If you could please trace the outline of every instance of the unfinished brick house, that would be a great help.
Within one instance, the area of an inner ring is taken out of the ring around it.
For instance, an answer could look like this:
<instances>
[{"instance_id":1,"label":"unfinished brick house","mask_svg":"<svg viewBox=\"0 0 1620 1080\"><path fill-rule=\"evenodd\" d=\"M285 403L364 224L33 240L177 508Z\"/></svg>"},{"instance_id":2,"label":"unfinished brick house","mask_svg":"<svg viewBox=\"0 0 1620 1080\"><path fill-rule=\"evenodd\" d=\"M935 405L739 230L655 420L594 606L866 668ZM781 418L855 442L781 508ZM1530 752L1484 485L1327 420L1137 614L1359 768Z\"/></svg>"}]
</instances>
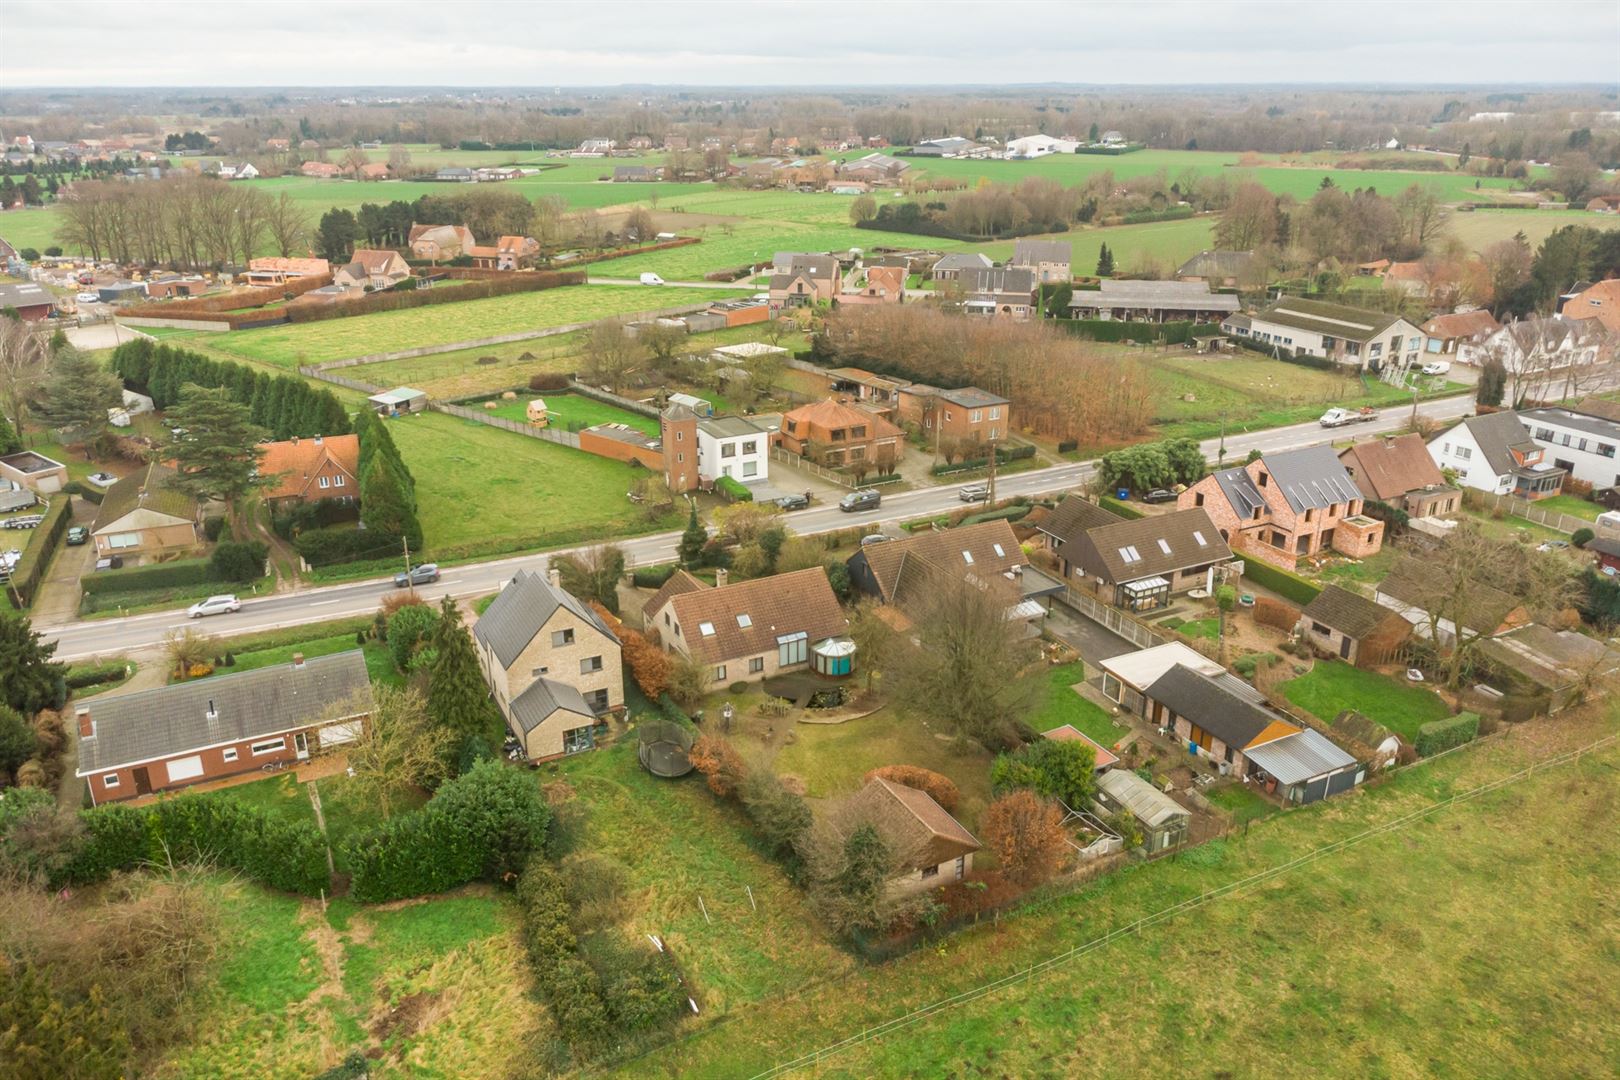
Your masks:
<instances>
[{"instance_id":1,"label":"unfinished brick house","mask_svg":"<svg viewBox=\"0 0 1620 1080\"><path fill-rule=\"evenodd\" d=\"M1203 507L1235 555L1255 557L1293 571L1301 559L1332 550L1358 559L1381 550L1385 523L1363 515L1363 495L1329 445L1269 454L1247 465L1216 471L1179 495L1179 508Z\"/></svg>"}]
</instances>

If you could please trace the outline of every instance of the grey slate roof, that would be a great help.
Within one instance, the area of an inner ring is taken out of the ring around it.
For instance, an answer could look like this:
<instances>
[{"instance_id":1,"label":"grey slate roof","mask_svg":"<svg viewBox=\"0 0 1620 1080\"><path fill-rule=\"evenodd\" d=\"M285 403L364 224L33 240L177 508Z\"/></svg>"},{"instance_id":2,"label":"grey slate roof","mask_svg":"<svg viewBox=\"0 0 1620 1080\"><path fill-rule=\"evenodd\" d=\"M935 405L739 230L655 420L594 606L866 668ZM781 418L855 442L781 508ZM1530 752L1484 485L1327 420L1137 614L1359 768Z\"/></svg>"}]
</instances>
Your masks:
<instances>
[{"instance_id":1,"label":"grey slate roof","mask_svg":"<svg viewBox=\"0 0 1620 1080\"><path fill-rule=\"evenodd\" d=\"M510 703L511 717L525 735L533 731L559 710L577 714L584 718L594 719L594 712L586 702L578 689L570 685L540 677Z\"/></svg>"},{"instance_id":2,"label":"grey slate roof","mask_svg":"<svg viewBox=\"0 0 1620 1080\"><path fill-rule=\"evenodd\" d=\"M510 666L558 608L563 607L616 642L616 637L595 611L563 589L551 585L546 575L530 571L519 571L475 624L473 630L476 639L490 648L504 668Z\"/></svg>"},{"instance_id":3,"label":"grey slate roof","mask_svg":"<svg viewBox=\"0 0 1620 1080\"><path fill-rule=\"evenodd\" d=\"M1518 468L1509 447L1535 445L1528 430L1515 412L1507 410L1465 418L1461 423L1472 435L1493 472L1498 475L1510 475Z\"/></svg>"},{"instance_id":4,"label":"grey slate roof","mask_svg":"<svg viewBox=\"0 0 1620 1080\"><path fill-rule=\"evenodd\" d=\"M1302 610L1304 616L1356 639L1366 636L1393 614L1391 610L1360 595L1330 584Z\"/></svg>"},{"instance_id":5,"label":"grey slate roof","mask_svg":"<svg viewBox=\"0 0 1620 1080\"><path fill-rule=\"evenodd\" d=\"M308 659L300 670L290 663L250 671L199 679L138 692L95 697L88 704L96 735L80 741L78 776L169 757L210 746L231 743L306 727L316 723L328 707L360 693L366 696L362 712L370 709L370 684L362 651L355 650ZM217 717L207 718L211 702Z\"/></svg>"},{"instance_id":6,"label":"grey slate roof","mask_svg":"<svg viewBox=\"0 0 1620 1080\"><path fill-rule=\"evenodd\" d=\"M1124 308L1177 311L1212 311L1237 312L1241 306L1236 295L1211 293L1207 282L1114 280L1103 280L1098 290L1078 290L1073 293L1069 306L1073 308Z\"/></svg>"},{"instance_id":7,"label":"grey slate roof","mask_svg":"<svg viewBox=\"0 0 1620 1080\"><path fill-rule=\"evenodd\" d=\"M1266 507L1266 503L1254 481L1244 467L1240 466L1217 471L1213 475L1218 485L1240 519L1248 520L1255 509Z\"/></svg>"},{"instance_id":8,"label":"grey slate roof","mask_svg":"<svg viewBox=\"0 0 1620 1080\"><path fill-rule=\"evenodd\" d=\"M1240 277L1248 273L1256 258L1253 251L1236 251L1206 250L1183 263L1176 272L1176 277L1197 277L1222 279L1230 277Z\"/></svg>"},{"instance_id":9,"label":"grey slate roof","mask_svg":"<svg viewBox=\"0 0 1620 1080\"><path fill-rule=\"evenodd\" d=\"M1032 294L1037 286L1035 271L1028 268L1010 267L983 269L966 269L962 271L960 280L966 292L974 294L988 294L1009 293Z\"/></svg>"},{"instance_id":10,"label":"grey slate roof","mask_svg":"<svg viewBox=\"0 0 1620 1080\"><path fill-rule=\"evenodd\" d=\"M28 307L55 304L56 296L37 284L30 282L17 284L0 284L0 307L14 307L20 309Z\"/></svg>"},{"instance_id":11,"label":"grey slate roof","mask_svg":"<svg viewBox=\"0 0 1620 1080\"><path fill-rule=\"evenodd\" d=\"M1272 724L1285 721L1264 708L1249 695L1239 693L1229 683L1239 681L1230 676L1211 678L1178 663L1143 691L1147 697L1158 702L1233 748L1243 751Z\"/></svg>"},{"instance_id":12,"label":"grey slate roof","mask_svg":"<svg viewBox=\"0 0 1620 1080\"><path fill-rule=\"evenodd\" d=\"M1015 243L1014 253L1011 262L1012 266L1028 266L1043 262L1062 263L1066 264L1072 262L1072 244L1061 241L1047 241L1028 239L1017 239Z\"/></svg>"},{"instance_id":13,"label":"grey slate roof","mask_svg":"<svg viewBox=\"0 0 1620 1080\"><path fill-rule=\"evenodd\" d=\"M935 396L963 408L975 409L1010 404L1010 400L973 386L954 389L942 389L937 391Z\"/></svg>"},{"instance_id":14,"label":"grey slate roof","mask_svg":"<svg viewBox=\"0 0 1620 1080\"><path fill-rule=\"evenodd\" d=\"M979 269L987 269L993 266L992 259L981 253L948 253L935 262L932 271L933 273Z\"/></svg>"},{"instance_id":15,"label":"grey slate roof","mask_svg":"<svg viewBox=\"0 0 1620 1080\"><path fill-rule=\"evenodd\" d=\"M1313 729L1307 728L1296 734L1273 740L1245 752L1246 758L1284 785L1292 785L1354 765L1356 760Z\"/></svg>"},{"instance_id":16,"label":"grey slate roof","mask_svg":"<svg viewBox=\"0 0 1620 1080\"><path fill-rule=\"evenodd\" d=\"M1399 315L1364 310L1342 305L1301 299L1285 298L1254 317L1264 321L1321 334L1342 340L1365 343L1381 336L1384 331L1401 319Z\"/></svg>"},{"instance_id":17,"label":"grey slate roof","mask_svg":"<svg viewBox=\"0 0 1620 1080\"><path fill-rule=\"evenodd\" d=\"M1261 463L1296 513L1361 498L1361 493L1331 447L1324 445L1264 455Z\"/></svg>"},{"instance_id":18,"label":"grey slate roof","mask_svg":"<svg viewBox=\"0 0 1620 1080\"><path fill-rule=\"evenodd\" d=\"M1066 496L1038 527L1038 531L1053 537L1063 543L1068 543L1092 528L1117 523L1125 519L1077 494L1070 493Z\"/></svg>"}]
</instances>

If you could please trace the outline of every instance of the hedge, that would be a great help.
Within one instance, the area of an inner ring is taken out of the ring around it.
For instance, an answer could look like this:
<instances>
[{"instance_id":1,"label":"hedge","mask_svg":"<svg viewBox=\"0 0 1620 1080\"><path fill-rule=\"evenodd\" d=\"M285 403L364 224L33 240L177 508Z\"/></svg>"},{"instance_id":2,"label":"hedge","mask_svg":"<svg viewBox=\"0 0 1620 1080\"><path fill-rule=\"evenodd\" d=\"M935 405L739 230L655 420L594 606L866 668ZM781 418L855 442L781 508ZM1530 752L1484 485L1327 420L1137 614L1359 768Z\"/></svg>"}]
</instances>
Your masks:
<instances>
[{"instance_id":1,"label":"hedge","mask_svg":"<svg viewBox=\"0 0 1620 1080\"><path fill-rule=\"evenodd\" d=\"M534 858L520 876L515 893L524 919L523 936L536 984L547 1003L559 1033L570 1045L597 1046L606 1042L611 1030L602 980L579 953L579 942L569 922L570 909L563 879L546 863Z\"/></svg>"},{"instance_id":2,"label":"hedge","mask_svg":"<svg viewBox=\"0 0 1620 1080\"><path fill-rule=\"evenodd\" d=\"M1101 507L1127 519L1138 519L1144 516L1144 512L1118 499L1107 496L1100 496L1098 502Z\"/></svg>"},{"instance_id":3,"label":"hedge","mask_svg":"<svg viewBox=\"0 0 1620 1080\"><path fill-rule=\"evenodd\" d=\"M395 818L347 843L344 853L352 869L351 894L359 902L374 903L445 891L478 879L497 881L520 871L531 854L543 853L552 816L538 785L528 773L495 760L484 760L463 775L443 785L422 810Z\"/></svg>"},{"instance_id":4,"label":"hedge","mask_svg":"<svg viewBox=\"0 0 1620 1080\"><path fill-rule=\"evenodd\" d=\"M296 539L293 546L300 556L312 567L368 560L380 560L385 558L397 564L402 550L400 537L378 534L353 528L333 527L304 530Z\"/></svg>"},{"instance_id":5,"label":"hedge","mask_svg":"<svg viewBox=\"0 0 1620 1080\"><path fill-rule=\"evenodd\" d=\"M1256 584L1268 589L1301 606L1307 605L1322 592L1320 587L1293 573L1255 558L1245 558L1244 576Z\"/></svg>"},{"instance_id":6,"label":"hedge","mask_svg":"<svg viewBox=\"0 0 1620 1080\"><path fill-rule=\"evenodd\" d=\"M84 830L79 849L65 871L65 880L77 885L103 880L114 871L134 869L148 862L207 862L238 871L268 887L309 896L330 888L326 841L314 823L290 820L221 794L191 794L136 808L115 804L80 812Z\"/></svg>"},{"instance_id":7,"label":"hedge","mask_svg":"<svg viewBox=\"0 0 1620 1080\"><path fill-rule=\"evenodd\" d=\"M633 584L639 588L659 589L673 576L679 564L673 563L637 568L632 575Z\"/></svg>"},{"instance_id":8,"label":"hedge","mask_svg":"<svg viewBox=\"0 0 1620 1080\"><path fill-rule=\"evenodd\" d=\"M735 478L728 476L722 476L715 481L715 489L730 503L753 501L753 492Z\"/></svg>"},{"instance_id":9,"label":"hedge","mask_svg":"<svg viewBox=\"0 0 1620 1080\"><path fill-rule=\"evenodd\" d=\"M988 467L989 458L975 458L952 463L944 463L933 466L931 470L932 474L938 476ZM1036 449L1032 444L1023 444L1009 448L996 447L996 457L998 464L1005 464L1014 461L1035 457Z\"/></svg>"},{"instance_id":10,"label":"hedge","mask_svg":"<svg viewBox=\"0 0 1620 1080\"><path fill-rule=\"evenodd\" d=\"M88 595L127 593L204 584L214 579L209 559L195 558L94 574L81 579L81 588Z\"/></svg>"},{"instance_id":11,"label":"hedge","mask_svg":"<svg viewBox=\"0 0 1620 1080\"><path fill-rule=\"evenodd\" d=\"M40 525L35 528L33 537L13 570L7 586L7 594L14 607L21 609L31 604L47 565L70 524L71 495L52 499Z\"/></svg>"},{"instance_id":12,"label":"hedge","mask_svg":"<svg viewBox=\"0 0 1620 1080\"><path fill-rule=\"evenodd\" d=\"M1179 220L1193 217L1195 212L1194 208L1190 206L1177 206L1158 211L1137 211L1125 214L1123 218L1123 224L1130 225L1164 221Z\"/></svg>"},{"instance_id":13,"label":"hedge","mask_svg":"<svg viewBox=\"0 0 1620 1080\"><path fill-rule=\"evenodd\" d=\"M1477 714L1465 712L1446 719L1428 722L1420 726L1414 744L1415 751L1422 757L1428 757L1470 742L1477 737L1480 719Z\"/></svg>"},{"instance_id":14,"label":"hedge","mask_svg":"<svg viewBox=\"0 0 1620 1080\"><path fill-rule=\"evenodd\" d=\"M100 505L105 497L105 491L94 486L76 481L71 481L61 488L66 493L83 498L95 505Z\"/></svg>"},{"instance_id":15,"label":"hedge","mask_svg":"<svg viewBox=\"0 0 1620 1080\"><path fill-rule=\"evenodd\" d=\"M500 272L501 278L465 280L458 284L404 293L376 292L327 304L298 305L287 308L285 321L298 324L380 312L404 310L427 306L530 292L586 283L588 279L583 271L522 273ZM464 271L452 270L452 276L461 277Z\"/></svg>"},{"instance_id":16,"label":"hedge","mask_svg":"<svg viewBox=\"0 0 1620 1080\"><path fill-rule=\"evenodd\" d=\"M1078 336L1101 342L1135 341L1148 343L1162 341L1167 344L1181 344L1189 340L1193 327L1200 324L1189 322L1174 322L1156 323L1113 320L1061 318L1053 321L1059 326ZM1074 295L1077 299L1085 294L1078 289Z\"/></svg>"},{"instance_id":17,"label":"hedge","mask_svg":"<svg viewBox=\"0 0 1620 1080\"><path fill-rule=\"evenodd\" d=\"M126 677L129 669L125 662L110 662L97 665L74 666L69 668L64 679L67 688L71 690L81 689L118 681Z\"/></svg>"},{"instance_id":18,"label":"hedge","mask_svg":"<svg viewBox=\"0 0 1620 1080\"><path fill-rule=\"evenodd\" d=\"M1014 505L997 509L985 511L964 517L959 524L965 526L996 520L1017 521L1028 515L1032 507L1028 505Z\"/></svg>"}]
</instances>

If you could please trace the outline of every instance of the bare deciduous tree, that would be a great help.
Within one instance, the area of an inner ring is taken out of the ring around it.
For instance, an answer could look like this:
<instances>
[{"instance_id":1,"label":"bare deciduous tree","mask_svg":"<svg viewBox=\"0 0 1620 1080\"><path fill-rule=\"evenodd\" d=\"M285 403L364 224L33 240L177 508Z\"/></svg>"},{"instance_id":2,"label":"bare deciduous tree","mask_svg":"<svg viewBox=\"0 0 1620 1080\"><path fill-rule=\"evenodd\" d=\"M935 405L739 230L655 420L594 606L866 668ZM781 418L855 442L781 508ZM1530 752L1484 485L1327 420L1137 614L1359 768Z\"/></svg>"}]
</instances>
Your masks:
<instances>
[{"instance_id":1,"label":"bare deciduous tree","mask_svg":"<svg viewBox=\"0 0 1620 1080\"><path fill-rule=\"evenodd\" d=\"M398 800L413 787L432 787L446 776L446 764L458 735L434 723L428 715L425 698L417 688L400 689L379 685L373 688L368 719L348 750L349 781L359 792L362 801L375 804L385 819L390 816ZM329 705L326 719L333 720L368 710L363 696Z\"/></svg>"}]
</instances>

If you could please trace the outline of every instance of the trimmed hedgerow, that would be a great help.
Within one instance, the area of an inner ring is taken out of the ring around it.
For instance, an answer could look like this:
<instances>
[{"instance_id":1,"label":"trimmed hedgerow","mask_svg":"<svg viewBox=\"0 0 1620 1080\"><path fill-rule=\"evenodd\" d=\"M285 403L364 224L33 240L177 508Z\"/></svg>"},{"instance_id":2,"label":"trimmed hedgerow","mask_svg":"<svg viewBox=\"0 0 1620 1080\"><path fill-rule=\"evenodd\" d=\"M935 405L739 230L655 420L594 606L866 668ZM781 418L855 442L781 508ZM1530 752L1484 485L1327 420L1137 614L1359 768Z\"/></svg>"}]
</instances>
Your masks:
<instances>
[{"instance_id":1,"label":"trimmed hedgerow","mask_svg":"<svg viewBox=\"0 0 1620 1080\"><path fill-rule=\"evenodd\" d=\"M1284 569L1273 566L1258 559L1250 558L1245 561L1244 576L1257 585L1270 589L1286 599L1302 606L1307 605L1321 593L1320 587Z\"/></svg>"},{"instance_id":2,"label":"trimmed hedgerow","mask_svg":"<svg viewBox=\"0 0 1620 1080\"><path fill-rule=\"evenodd\" d=\"M1465 744L1477 737L1480 719L1478 715L1465 712L1443 720L1426 722L1420 726L1414 744L1415 751L1422 757L1428 757Z\"/></svg>"}]
</instances>

